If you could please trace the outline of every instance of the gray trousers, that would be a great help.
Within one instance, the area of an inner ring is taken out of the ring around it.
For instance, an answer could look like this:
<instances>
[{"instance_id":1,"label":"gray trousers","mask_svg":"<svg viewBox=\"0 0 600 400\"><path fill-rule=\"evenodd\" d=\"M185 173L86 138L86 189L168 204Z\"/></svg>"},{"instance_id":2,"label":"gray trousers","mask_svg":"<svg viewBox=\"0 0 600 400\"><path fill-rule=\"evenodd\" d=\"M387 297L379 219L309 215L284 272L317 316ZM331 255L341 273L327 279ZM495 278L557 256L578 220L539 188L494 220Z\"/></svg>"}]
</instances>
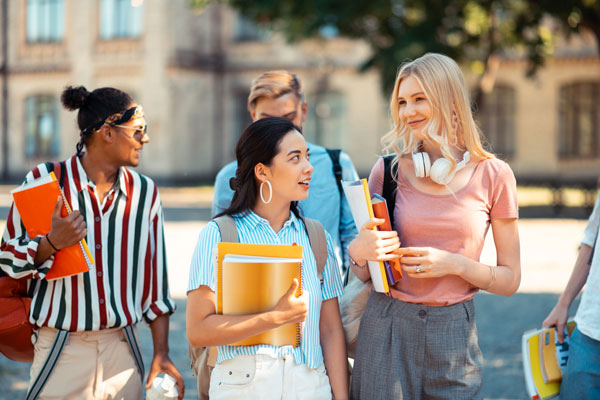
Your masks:
<instances>
[{"instance_id":1,"label":"gray trousers","mask_svg":"<svg viewBox=\"0 0 600 400\"><path fill-rule=\"evenodd\" d=\"M478 344L473 300L449 306L428 306L403 302L373 291L370 296L361 321L351 384L350 399L411 399L480 399L483 359Z\"/></svg>"}]
</instances>

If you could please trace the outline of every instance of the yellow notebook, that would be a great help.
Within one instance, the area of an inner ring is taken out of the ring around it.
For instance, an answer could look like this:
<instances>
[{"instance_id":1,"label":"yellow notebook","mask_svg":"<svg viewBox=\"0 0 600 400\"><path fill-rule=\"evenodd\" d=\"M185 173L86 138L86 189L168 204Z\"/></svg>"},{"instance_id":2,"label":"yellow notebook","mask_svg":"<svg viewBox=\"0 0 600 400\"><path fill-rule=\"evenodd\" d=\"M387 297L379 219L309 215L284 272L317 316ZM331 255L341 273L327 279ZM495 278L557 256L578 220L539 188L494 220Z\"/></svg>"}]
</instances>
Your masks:
<instances>
[{"instance_id":1,"label":"yellow notebook","mask_svg":"<svg viewBox=\"0 0 600 400\"><path fill-rule=\"evenodd\" d=\"M302 279L302 246L272 245L261 245L220 242L217 248L216 284L217 314L240 315L251 314L266 311L274 307L281 296L287 292L295 277L300 281L300 289L297 295L301 295ZM291 345L298 348L300 342L301 324L287 324L277 328L232 344L236 345L247 346L259 344L269 344L277 346Z\"/></svg>"}]
</instances>

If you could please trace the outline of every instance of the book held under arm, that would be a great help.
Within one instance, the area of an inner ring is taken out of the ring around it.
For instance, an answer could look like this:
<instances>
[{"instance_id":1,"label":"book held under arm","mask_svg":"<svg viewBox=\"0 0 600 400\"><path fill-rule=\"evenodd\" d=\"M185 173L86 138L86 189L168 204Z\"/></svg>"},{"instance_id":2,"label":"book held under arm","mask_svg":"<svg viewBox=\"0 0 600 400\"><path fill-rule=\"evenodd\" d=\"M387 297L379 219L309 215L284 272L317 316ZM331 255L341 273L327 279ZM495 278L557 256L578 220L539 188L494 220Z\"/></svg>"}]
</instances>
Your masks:
<instances>
[{"instance_id":1,"label":"book held under arm","mask_svg":"<svg viewBox=\"0 0 600 400\"><path fill-rule=\"evenodd\" d=\"M71 208L59 185L55 175L52 171L49 175L35 180L16 189L11 192L14 202L27 233L30 238L48 234L52 228L51 221L58 197L61 196L63 201L63 208L60 216L65 217L71 213ZM86 272L95 263L84 239L81 241L69 247L62 249L55 253L52 266L45 277L47 281Z\"/></svg>"},{"instance_id":2,"label":"book held under arm","mask_svg":"<svg viewBox=\"0 0 600 400\"><path fill-rule=\"evenodd\" d=\"M297 295L301 295L302 289L302 246L274 245L262 245L220 242L217 246L216 269L215 267L217 310L217 314L230 315L244 315L260 313L272 309L291 286L294 278L300 283ZM300 344L302 328L302 323L290 323L237 342L230 345L247 346L265 344L277 346L284 346L289 345L297 348Z\"/></svg>"}]
</instances>

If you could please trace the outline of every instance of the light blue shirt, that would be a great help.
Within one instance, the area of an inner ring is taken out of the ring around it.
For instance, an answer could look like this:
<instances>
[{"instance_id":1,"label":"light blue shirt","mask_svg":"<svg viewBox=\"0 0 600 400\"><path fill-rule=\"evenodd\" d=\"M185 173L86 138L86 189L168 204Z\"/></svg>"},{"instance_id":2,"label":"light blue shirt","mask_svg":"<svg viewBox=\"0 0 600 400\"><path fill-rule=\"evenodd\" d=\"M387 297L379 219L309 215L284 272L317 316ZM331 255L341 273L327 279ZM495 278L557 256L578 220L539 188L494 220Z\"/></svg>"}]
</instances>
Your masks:
<instances>
[{"instance_id":1,"label":"light blue shirt","mask_svg":"<svg viewBox=\"0 0 600 400\"><path fill-rule=\"evenodd\" d=\"M250 210L233 216L238 232L239 243L291 245L295 243L302 246L302 289L309 292L309 310L303 328L299 347L285 346L280 347L268 345L244 346L219 346L217 363L242 355L267 354L277 359L291 354L298 365L304 363L310 368L319 368L323 363L323 356L320 341L319 321L322 302L328 299L341 296L343 289L341 275L334 253L330 235L326 233L328 254L326 265L323 274L323 284L321 285L318 275L316 261L310 246L310 241L303 222L292 213L279 232L275 233L267 221ZM213 250L221 240L221 234L215 222L211 221L201 231L192 259L189 277L188 292L204 285L215 291L214 267L212 258Z\"/></svg>"},{"instance_id":2,"label":"light blue shirt","mask_svg":"<svg viewBox=\"0 0 600 400\"><path fill-rule=\"evenodd\" d=\"M333 170L333 163L325 148L311 143L307 143L310 151L310 161L314 168L310 184L309 197L299 203L302 215L317 220L321 223L332 238L338 263L344 266L344 273L348 265L347 250L349 243L355 238L357 232L349 206L345 196L341 198ZM211 212L212 218L229 207L234 193L229 184L230 179L235 176L237 162L233 161L221 169L215 178L214 194ZM341 151L339 160L342 168L342 179L348 181L358 180L358 174L349 156Z\"/></svg>"}]
</instances>

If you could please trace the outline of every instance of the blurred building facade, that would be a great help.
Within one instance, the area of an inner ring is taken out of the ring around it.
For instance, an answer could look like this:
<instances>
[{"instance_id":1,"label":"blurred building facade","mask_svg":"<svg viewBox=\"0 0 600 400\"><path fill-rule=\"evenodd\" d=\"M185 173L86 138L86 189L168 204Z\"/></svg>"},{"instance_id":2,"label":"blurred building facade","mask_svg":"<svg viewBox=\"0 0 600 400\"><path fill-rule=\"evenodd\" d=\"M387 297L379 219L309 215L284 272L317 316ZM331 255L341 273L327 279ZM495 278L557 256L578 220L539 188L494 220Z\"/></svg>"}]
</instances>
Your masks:
<instances>
[{"instance_id":1,"label":"blurred building facade","mask_svg":"<svg viewBox=\"0 0 600 400\"><path fill-rule=\"evenodd\" d=\"M2 19L2 78L0 85L2 118L6 125L2 130L1 177L18 180L39 161L65 158L73 154L78 137L75 113L64 110L60 104L60 94L65 85L84 85L89 89L112 85L131 93L146 111L151 142L145 146L140 170L167 182L210 182L221 166L233 159L236 139L250 120L246 107L246 100L251 80L265 70L284 69L297 73L304 82L309 112L304 132L308 140L333 148L341 148L351 155L361 176L366 176L381 150L379 139L390 127L387 97L381 94L379 76L373 69L363 74L357 70L370 51L364 43L334 37L291 45L278 35L262 31L223 5L200 10L191 9L189 0L1 0L6 17ZM600 62L593 39L576 38L561 47L533 81L525 77L525 62L517 58L499 59L493 82L477 115L492 148L511 164L518 176L533 179L596 177L600 166Z\"/></svg>"}]
</instances>

